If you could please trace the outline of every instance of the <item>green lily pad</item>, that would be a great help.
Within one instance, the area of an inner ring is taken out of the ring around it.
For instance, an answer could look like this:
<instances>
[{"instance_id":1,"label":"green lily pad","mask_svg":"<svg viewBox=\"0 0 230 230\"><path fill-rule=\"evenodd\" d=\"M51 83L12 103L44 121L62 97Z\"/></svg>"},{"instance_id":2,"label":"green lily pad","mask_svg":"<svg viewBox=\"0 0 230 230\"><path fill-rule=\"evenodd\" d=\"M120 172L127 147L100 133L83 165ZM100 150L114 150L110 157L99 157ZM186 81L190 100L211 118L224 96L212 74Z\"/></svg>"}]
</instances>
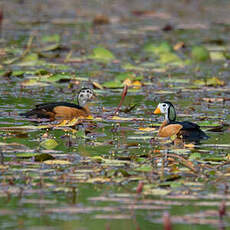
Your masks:
<instances>
[{"instance_id":1,"label":"green lily pad","mask_svg":"<svg viewBox=\"0 0 230 230\"><path fill-rule=\"evenodd\" d=\"M135 65L133 65L129 63L126 63L122 65L122 68L125 70L132 70L141 71L145 71L145 68Z\"/></svg>"},{"instance_id":2,"label":"green lily pad","mask_svg":"<svg viewBox=\"0 0 230 230\"><path fill-rule=\"evenodd\" d=\"M38 69L33 73L36 75L47 75L49 72L45 69Z\"/></svg>"},{"instance_id":3,"label":"green lily pad","mask_svg":"<svg viewBox=\"0 0 230 230\"><path fill-rule=\"evenodd\" d=\"M153 169L151 165L142 165L141 167L135 168L135 171L148 172L154 171L153 170Z\"/></svg>"},{"instance_id":4,"label":"green lily pad","mask_svg":"<svg viewBox=\"0 0 230 230\"><path fill-rule=\"evenodd\" d=\"M174 78L176 77L168 78L169 77L165 78L159 79L159 82L163 82L174 83L184 83L185 84L190 82L190 80L189 79L181 78Z\"/></svg>"},{"instance_id":5,"label":"green lily pad","mask_svg":"<svg viewBox=\"0 0 230 230\"><path fill-rule=\"evenodd\" d=\"M53 74L53 75L46 78L45 77L40 80L44 81L53 82L57 82L61 80L69 80L73 78L73 76L68 74Z\"/></svg>"},{"instance_id":6,"label":"green lily pad","mask_svg":"<svg viewBox=\"0 0 230 230\"><path fill-rule=\"evenodd\" d=\"M202 160L207 161L211 161L218 162L227 161L227 159L223 157L207 157Z\"/></svg>"},{"instance_id":7,"label":"green lily pad","mask_svg":"<svg viewBox=\"0 0 230 230\"><path fill-rule=\"evenodd\" d=\"M43 47L36 50L38 52L45 52L52 51L56 50L60 48L60 44L59 43L55 43L55 44L48 45Z\"/></svg>"},{"instance_id":8,"label":"green lily pad","mask_svg":"<svg viewBox=\"0 0 230 230\"><path fill-rule=\"evenodd\" d=\"M12 75L12 74L11 70L0 70L0 76L2 76L6 77Z\"/></svg>"},{"instance_id":9,"label":"green lily pad","mask_svg":"<svg viewBox=\"0 0 230 230\"><path fill-rule=\"evenodd\" d=\"M104 86L102 87L109 88L123 88L123 84L119 81L109 81L107 82L106 82L102 84Z\"/></svg>"},{"instance_id":10,"label":"green lily pad","mask_svg":"<svg viewBox=\"0 0 230 230\"><path fill-rule=\"evenodd\" d=\"M132 80L133 79L135 79L135 74L130 72L125 72L127 73L121 73L116 76L116 80L121 81L123 81L128 78Z\"/></svg>"},{"instance_id":11,"label":"green lily pad","mask_svg":"<svg viewBox=\"0 0 230 230\"><path fill-rule=\"evenodd\" d=\"M230 58L230 52L229 51L225 51L223 54L224 54L225 58L229 60Z\"/></svg>"},{"instance_id":12,"label":"green lily pad","mask_svg":"<svg viewBox=\"0 0 230 230\"><path fill-rule=\"evenodd\" d=\"M226 60L226 56L225 58L224 52L220 51L212 51L214 52L210 52L210 57L212 61L221 61Z\"/></svg>"},{"instance_id":13,"label":"green lily pad","mask_svg":"<svg viewBox=\"0 0 230 230\"><path fill-rule=\"evenodd\" d=\"M146 46L145 44L143 49L145 52L157 54L170 53L172 50L172 48L168 42L163 42L159 44L151 43L152 42L146 44Z\"/></svg>"},{"instance_id":14,"label":"green lily pad","mask_svg":"<svg viewBox=\"0 0 230 230\"><path fill-rule=\"evenodd\" d=\"M193 83L194 85L199 86L205 86L206 85L206 81L204 79L200 79L198 80L194 80Z\"/></svg>"},{"instance_id":15,"label":"green lily pad","mask_svg":"<svg viewBox=\"0 0 230 230\"><path fill-rule=\"evenodd\" d=\"M22 77L24 75L25 71L21 70L17 70L13 71L11 75L17 77Z\"/></svg>"},{"instance_id":16,"label":"green lily pad","mask_svg":"<svg viewBox=\"0 0 230 230\"><path fill-rule=\"evenodd\" d=\"M200 159L201 158L201 154L199 153L193 153L189 156L189 160L193 160Z\"/></svg>"},{"instance_id":17,"label":"green lily pad","mask_svg":"<svg viewBox=\"0 0 230 230\"><path fill-rule=\"evenodd\" d=\"M216 86L214 87L218 86L222 86L225 85L225 82L216 77L211 77L213 78L208 78L206 84L209 86Z\"/></svg>"},{"instance_id":18,"label":"green lily pad","mask_svg":"<svg viewBox=\"0 0 230 230\"><path fill-rule=\"evenodd\" d=\"M20 153L16 155L18 158L31 158L39 154L37 153Z\"/></svg>"},{"instance_id":19,"label":"green lily pad","mask_svg":"<svg viewBox=\"0 0 230 230\"><path fill-rule=\"evenodd\" d=\"M193 46L191 53L192 59L199 62L206 61L210 59L210 55L208 50L205 47L201 46L195 46L194 48Z\"/></svg>"},{"instance_id":20,"label":"green lily pad","mask_svg":"<svg viewBox=\"0 0 230 230\"><path fill-rule=\"evenodd\" d=\"M213 127L218 126L219 126L221 125L212 121L207 120L205 121L199 122L199 125L202 126L215 126Z\"/></svg>"},{"instance_id":21,"label":"green lily pad","mask_svg":"<svg viewBox=\"0 0 230 230\"><path fill-rule=\"evenodd\" d=\"M202 79L201 79L193 81L193 84L199 86L215 86L213 87L220 86L224 86L225 84L225 82L216 77L210 77L212 78Z\"/></svg>"},{"instance_id":22,"label":"green lily pad","mask_svg":"<svg viewBox=\"0 0 230 230\"><path fill-rule=\"evenodd\" d=\"M37 53L31 53L27 55L20 61L23 62L34 62L38 61L39 58Z\"/></svg>"},{"instance_id":23,"label":"green lily pad","mask_svg":"<svg viewBox=\"0 0 230 230\"><path fill-rule=\"evenodd\" d=\"M78 131L73 134L77 137L84 138L86 138L85 131L81 130Z\"/></svg>"},{"instance_id":24,"label":"green lily pad","mask_svg":"<svg viewBox=\"0 0 230 230\"><path fill-rule=\"evenodd\" d=\"M164 196L170 193L171 191L168 189L156 188L152 188L152 185L145 185L144 188L144 192L142 193L146 194L160 196Z\"/></svg>"},{"instance_id":25,"label":"green lily pad","mask_svg":"<svg viewBox=\"0 0 230 230\"><path fill-rule=\"evenodd\" d=\"M60 36L57 34L53 34L51 35L46 35L42 36L41 40L43 43L47 43L51 42L58 43L60 42Z\"/></svg>"},{"instance_id":26,"label":"green lily pad","mask_svg":"<svg viewBox=\"0 0 230 230\"><path fill-rule=\"evenodd\" d=\"M169 64L167 63L174 64L179 64L179 65L183 64L183 62L176 54L172 53L163 53L159 55L161 56L160 57L159 62L160 62L164 64Z\"/></svg>"},{"instance_id":27,"label":"green lily pad","mask_svg":"<svg viewBox=\"0 0 230 230\"><path fill-rule=\"evenodd\" d=\"M52 155L45 153L41 153L43 154L39 154L35 156L35 161L42 162L47 160L51 160L55 159Z\"/></svg>"},{"instance_id":28,"label":"green lily pad","mask_svg":"<svg viewBox=\"0 0 230 230\"><path fill-rule=\"evenodd\" d=\"M43 141L39 144L44 148L47 149L53 149L59 144L53 139L47 139Z\"/></svg>"},{"instance_id":29,"label":"green lily pad","mask_svg":"<svg viewBox=\"0 0 230 230\"><path fill-rule=\"evenodd\" d=\"M101 61L111 61L115 59L115 57L112 52L107 49L103 47L97 47L93 49L92 55L89 55L89 58L94 59Z\"/></svg>"},{"instance_id":30,"label":"green lily pad","mask_svg":"<svg viewBox=\"0 0 230 230\"><path fill-rule=\"evenodd\" d=\"M20 84L23 86L39 86L43 87L44 86L48 86L48 83L44 83L39 81L39 79L36 78L32 79L26 80Z\"/></svg>"}]
</instances>

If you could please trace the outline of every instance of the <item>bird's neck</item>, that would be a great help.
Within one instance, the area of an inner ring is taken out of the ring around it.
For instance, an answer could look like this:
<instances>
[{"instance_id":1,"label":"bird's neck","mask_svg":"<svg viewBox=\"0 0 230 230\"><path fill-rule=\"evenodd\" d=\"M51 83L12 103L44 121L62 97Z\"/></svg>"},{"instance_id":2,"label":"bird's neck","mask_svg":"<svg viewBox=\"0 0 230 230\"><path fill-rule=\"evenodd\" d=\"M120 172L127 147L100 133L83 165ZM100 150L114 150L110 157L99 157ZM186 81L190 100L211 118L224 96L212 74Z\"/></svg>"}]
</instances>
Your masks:
<instances>
[{"instance_id":1,"label":"bird's neck","mask_svg":"<svg viewBox=\"0 0 230 230\"><path fill-rule=\"evenodd\" d=\"M87 105L86 106L87 102L86 100L78 100L78 105L81 107L86 107Z\"/></svg>"},{"instance_id":2,"label":"bird's neck","mask_svg":"<svg viewBox=\"0 0 230 230\"><path fill-rule=\"evenodd\" d=\"M170 121L169 113L167 113L165 115L165 119L164 121L163 124L164 122L169 123Z\"/></svg>"},{"instance_id":3,"label":"bird's neck","mask_svg":"<svg viewBox=\"0 0 230 230\"><path fill-rule=\"evenodd\" d=\"M89 116L90 114L90 109L89 109L87 104L86 106L85 104L84 109Z\"/></svg>"}]
</instances>

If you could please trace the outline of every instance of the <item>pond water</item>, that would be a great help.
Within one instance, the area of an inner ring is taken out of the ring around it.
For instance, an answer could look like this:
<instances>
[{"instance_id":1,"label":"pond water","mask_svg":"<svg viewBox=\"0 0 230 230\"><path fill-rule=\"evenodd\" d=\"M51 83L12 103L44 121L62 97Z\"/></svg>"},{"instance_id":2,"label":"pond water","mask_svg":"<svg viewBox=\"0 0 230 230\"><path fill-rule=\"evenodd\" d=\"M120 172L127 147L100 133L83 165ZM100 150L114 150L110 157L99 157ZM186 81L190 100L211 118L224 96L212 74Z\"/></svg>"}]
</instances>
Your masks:
<instances>
[{"instance_id":1,"label":"pond water","mask_svg":"<svg viewBox=\"0 0 230 230\"><path fill-rule=\"evenodd\" d=\"M166 229L168 215L174 229L229 229L229 207L230 201L229 188L230 137L229 118L230 98L229 96L230 22L228 1L210 1L209 7L202 1L176 1L175 5L168 1L133 1L132 5L124 1L92 1L88 3L70 1L57 1L54 7L52 1L15 1L0 3L4 18L0 22L1 29L0 46L0 91L1 95L0 118L0 229L8 229ZM41 103L55 101L74 102L80 87L94 88L97 97L90 105L92 117L80 125L52 123L38 123L18 115ZM178 120L190 120L200 125L210 138L198 144L173 145L172 139L159 139L156 132L164 118L152 114L158 103L166 100L172 102L176 108ZM118 114L114 113L121 99L124 83L129 84L128 92Z\"/></svg>"}]
</instances>

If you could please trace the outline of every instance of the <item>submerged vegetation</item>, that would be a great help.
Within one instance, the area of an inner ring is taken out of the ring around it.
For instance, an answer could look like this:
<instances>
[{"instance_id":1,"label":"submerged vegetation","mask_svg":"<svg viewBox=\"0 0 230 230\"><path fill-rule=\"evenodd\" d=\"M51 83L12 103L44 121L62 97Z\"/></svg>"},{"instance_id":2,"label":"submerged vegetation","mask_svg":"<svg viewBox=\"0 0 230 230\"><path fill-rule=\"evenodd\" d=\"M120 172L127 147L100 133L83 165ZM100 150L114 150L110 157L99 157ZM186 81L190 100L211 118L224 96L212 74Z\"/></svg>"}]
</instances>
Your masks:
<instances>
[{"instance_id":1,"label":"submerged vegetation","mask_svg":"<svg viewBox=\"0 0 230 230\"><path fill-rule=\"evenodd\" d=\"M11 11L14 7L23 6L33 10L28 2L13 1L5 4L0 13L1 36L0 41L0 91L1 95L0 120L0 229L150 229L188 229L189 224L193 225L190 229L228 229L230 220L228 207L230 200L229 188L230 138L229 116L230 101L229 94L230 24L225 21L217 24L203 22L196 11L200 24L194 22L181 24L187 16L182 14L179 19L162 7L155 11L133 9L137 3L132 6L123 6L130 14L121 15L95 15L93 4L86 7L74 17L67 18L51 16L54 9L50 9L50 19L29 16L21 17L17 16L17 24ZM29 119L18 115L42 103L63 101L76 104L77 94L82 87L92 88L98 96L90 105L91 115L86 118L76 118L65 121L58 120L50 122L46 120ZM197 123L210 138L199 143L189 142L176 144L175 137L161 138L156 135L163 120L152 113L158 104L164 101L171 101L176 108L178 120L183 121L187 120ZM62 1L58 1L55 13L57 13ZM215 9L217 0L212 2L211 8ZM48 2L35 6L45 7ZM183 5L188 11L190 5Z\"/></svg>"}]
</instances>

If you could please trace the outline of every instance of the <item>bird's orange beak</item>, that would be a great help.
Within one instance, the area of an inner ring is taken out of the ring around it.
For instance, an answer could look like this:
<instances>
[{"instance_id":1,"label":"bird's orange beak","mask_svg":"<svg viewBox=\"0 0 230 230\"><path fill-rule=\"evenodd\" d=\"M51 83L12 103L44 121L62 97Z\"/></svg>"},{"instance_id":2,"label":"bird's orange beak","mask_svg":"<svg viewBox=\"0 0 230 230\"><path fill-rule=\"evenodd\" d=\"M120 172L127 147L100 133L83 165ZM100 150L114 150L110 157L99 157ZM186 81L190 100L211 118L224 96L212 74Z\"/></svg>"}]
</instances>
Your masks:
<instances>
[{"instance_id":1,"label":"bird's orange beak","mask_svg":"<svg viewBox=\"0 0 230 230\"><path fill-rule=\"evenodd\" d=\"M161 114L161 112L159 108L157 107L153 113L156 114Z\"/></svg>"}]
</instances>

